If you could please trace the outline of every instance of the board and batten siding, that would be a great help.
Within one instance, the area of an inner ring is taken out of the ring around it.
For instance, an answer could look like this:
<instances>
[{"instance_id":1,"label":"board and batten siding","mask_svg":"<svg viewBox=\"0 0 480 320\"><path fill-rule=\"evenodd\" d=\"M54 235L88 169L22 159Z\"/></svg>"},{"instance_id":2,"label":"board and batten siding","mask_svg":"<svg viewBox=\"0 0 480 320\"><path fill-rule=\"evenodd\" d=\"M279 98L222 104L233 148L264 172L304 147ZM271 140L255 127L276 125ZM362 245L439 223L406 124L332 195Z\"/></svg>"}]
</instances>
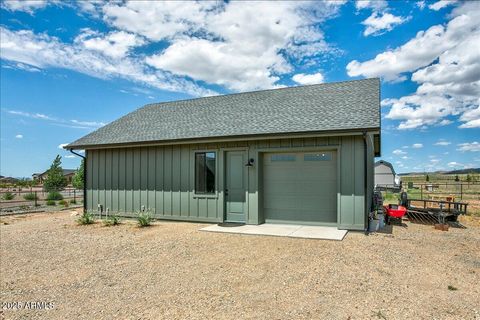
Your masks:
<instances>
[{"instance_id":1,"label":"board and batten siding","mask_svg":"<svg viewBox=\"0 0 480 320\"><path fill-rule=\"evenodd\" d=\"M364 178L364 145L362 136L352 136L280 139L272 139L238 142L211 143L101 149L87 149L87 210L97 210L98 204L102 205L104 210L108 209L123 216L132 216L143 208L151 210L155 218L191 221L222 222L224 218L224 150L246 150L248 158L253 158L256 164L248 169L248 188L246 198L246 219L249 224L264 223L262 211L263 205L262 193L261 164L262 153L268 152L321 149L326 150L330 147L339 153L339 166L338 219L338 228L363 230L365 225L364 199L365 195ZM194 191L194 151L215 151L217 168L216 177L216 194L208 196L196 195ZM369 148L368 165L373 165L373 148Z\"/></svg>"}]
</instances>

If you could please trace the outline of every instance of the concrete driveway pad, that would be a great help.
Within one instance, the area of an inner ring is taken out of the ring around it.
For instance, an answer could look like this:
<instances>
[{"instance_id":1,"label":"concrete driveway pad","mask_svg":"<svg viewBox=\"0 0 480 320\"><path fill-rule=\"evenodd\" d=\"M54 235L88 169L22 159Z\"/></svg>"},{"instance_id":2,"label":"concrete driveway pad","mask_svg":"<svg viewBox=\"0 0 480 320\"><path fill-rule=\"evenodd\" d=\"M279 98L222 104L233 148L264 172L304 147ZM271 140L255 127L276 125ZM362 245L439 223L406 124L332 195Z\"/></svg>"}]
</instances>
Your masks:
<instances>
[{"instance_id":1,"label":"concrete driveway pad","mask_svg":"<svg viewBox=\"0 0 480 320\"><path fill-rule=\"evenodd\" d=\"M265 223L267 224L255 225L247 225L228 227L213 225L200 229L200 231L219 232L228 233L243 234L256 235L277 236L297 238L322 239L327 240L335 240L342 241L348 231L344 230L339 230L335 227L317 226L294 225L284 224L275 224Z\"/></svg>"}]
</instances>

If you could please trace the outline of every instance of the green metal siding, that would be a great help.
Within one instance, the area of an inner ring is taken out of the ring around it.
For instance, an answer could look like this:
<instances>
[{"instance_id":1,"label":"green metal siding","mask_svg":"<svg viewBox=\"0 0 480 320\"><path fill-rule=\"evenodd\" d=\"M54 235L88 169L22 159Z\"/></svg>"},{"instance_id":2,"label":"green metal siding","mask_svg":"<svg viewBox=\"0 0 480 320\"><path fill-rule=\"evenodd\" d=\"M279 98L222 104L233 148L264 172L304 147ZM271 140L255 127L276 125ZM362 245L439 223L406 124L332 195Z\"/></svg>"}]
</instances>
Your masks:
<instances>
[{"instance_id":1,"label":"green metal siding","mask_svg":"<svg viewBox=\"0 0 480 320\"><path fill-rule=\"evenodd\" d=\"M365 221L364 198L365 194L364 179L364 145L362 136L341 137L340 168L340 195L338 213L338 227L344 229L353 229L362 230L365 225Z\"/></svg>"},{"instance_id":2,"label":"green metal siding","mask_svg":"<svg viewBox=\"0 0 480 320\"><path fill-rule=\"evenodd\" d=\"M256 164L248 169L248 192L246 202L246 221L250 224L264 223L262 188L262 154L268 152L314 150L318 148L335 149L339 158L338 175L338 190L337 221L340 228L361 230L365 227L364 197L365 193L364 183L363 142L362 136L344 136L342 137L322 137L247 141L140 147L87 150L87 205L89 210L96 210L99 203L113 212L128 216L141 210L142 206L153 211L156 218L193 221L220 222L224 219L224 199L223 195L224 175L224 153L228 150L245 150L247 158L253 158ZM215 196L203 196L194 194L194 152L196 151L205 150L217 152L217 192ZM373 153L368 151L368 163L373 173Z\"/></svg>"}]
</instances>

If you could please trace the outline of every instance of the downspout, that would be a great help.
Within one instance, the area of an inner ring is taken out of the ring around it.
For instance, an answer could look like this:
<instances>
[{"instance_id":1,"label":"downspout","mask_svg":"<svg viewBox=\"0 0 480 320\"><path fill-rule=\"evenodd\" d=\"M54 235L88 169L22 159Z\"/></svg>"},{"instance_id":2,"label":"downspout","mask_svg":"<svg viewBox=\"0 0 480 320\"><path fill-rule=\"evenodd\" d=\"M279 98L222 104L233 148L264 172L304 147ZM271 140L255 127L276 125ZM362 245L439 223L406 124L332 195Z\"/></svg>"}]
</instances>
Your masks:
<instances>
[{"instance_id":1,"label":"downspout","mask_svg":"<svg viewBox=\"0 0 480 320\"><path fill-rule=\"evenodd\" d=\"M80 157L83 158L84 162L83 171L83 207L85 213L87 211L86 190L86 184L87 172L87 168L86 157L80 154L72 150L74 149L69 149L69 150L71 153Z\"/></svg>"},{"instance_id":2,"label":"downspout","mask_svg":"<svg viewBox=\"0 0 480 320\"><path fill-rule=\"evenodd\" d=\"M367 135L366 131L363 132L364 152L364 194L365 192L364 199L365 220L365 226L366 226L364 231L365 235L368 235L370 217L370 213L367 207L367 186L368 188L367 181Z\"/></svg>"}]
</instances>

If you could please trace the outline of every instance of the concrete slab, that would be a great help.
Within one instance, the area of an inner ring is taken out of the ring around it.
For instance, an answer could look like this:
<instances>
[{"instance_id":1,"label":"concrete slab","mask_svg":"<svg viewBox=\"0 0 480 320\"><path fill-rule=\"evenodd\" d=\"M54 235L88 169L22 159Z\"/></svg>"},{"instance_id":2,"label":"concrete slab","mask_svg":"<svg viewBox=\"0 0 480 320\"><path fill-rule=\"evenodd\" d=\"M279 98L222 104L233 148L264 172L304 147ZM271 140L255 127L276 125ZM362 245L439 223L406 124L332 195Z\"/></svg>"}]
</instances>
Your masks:
<instances>
[{"instance_id":1,"label":"concrete slab","mask_svg":"<svg viewBox=\"0 0 480 320\"><path fill-rule=\"evenodd\" d=\"M303 226L288 236L293 237L307 238L318 239L335 240L339 241L343 240L348 231L344 230L339 230L335 227L315 226Z\"/></svg>"},{"instance_id":2,"label":"concrete slab","mask_svg":"<svg viewBox=\"0 0 480 320\"><path fill-rule=\"evenodd\" d=\"M335 227L315 226L296 225L278 224L264 224L260 225L256 225L230 226L226 227L217 225L213 225L200 229L200 231L204 231L239 234L271 236L280 236L296 238L321 239L328 240L333 240L342 241L348 231L344 230L339 230Z\"/></svg>"}]
</instances>

